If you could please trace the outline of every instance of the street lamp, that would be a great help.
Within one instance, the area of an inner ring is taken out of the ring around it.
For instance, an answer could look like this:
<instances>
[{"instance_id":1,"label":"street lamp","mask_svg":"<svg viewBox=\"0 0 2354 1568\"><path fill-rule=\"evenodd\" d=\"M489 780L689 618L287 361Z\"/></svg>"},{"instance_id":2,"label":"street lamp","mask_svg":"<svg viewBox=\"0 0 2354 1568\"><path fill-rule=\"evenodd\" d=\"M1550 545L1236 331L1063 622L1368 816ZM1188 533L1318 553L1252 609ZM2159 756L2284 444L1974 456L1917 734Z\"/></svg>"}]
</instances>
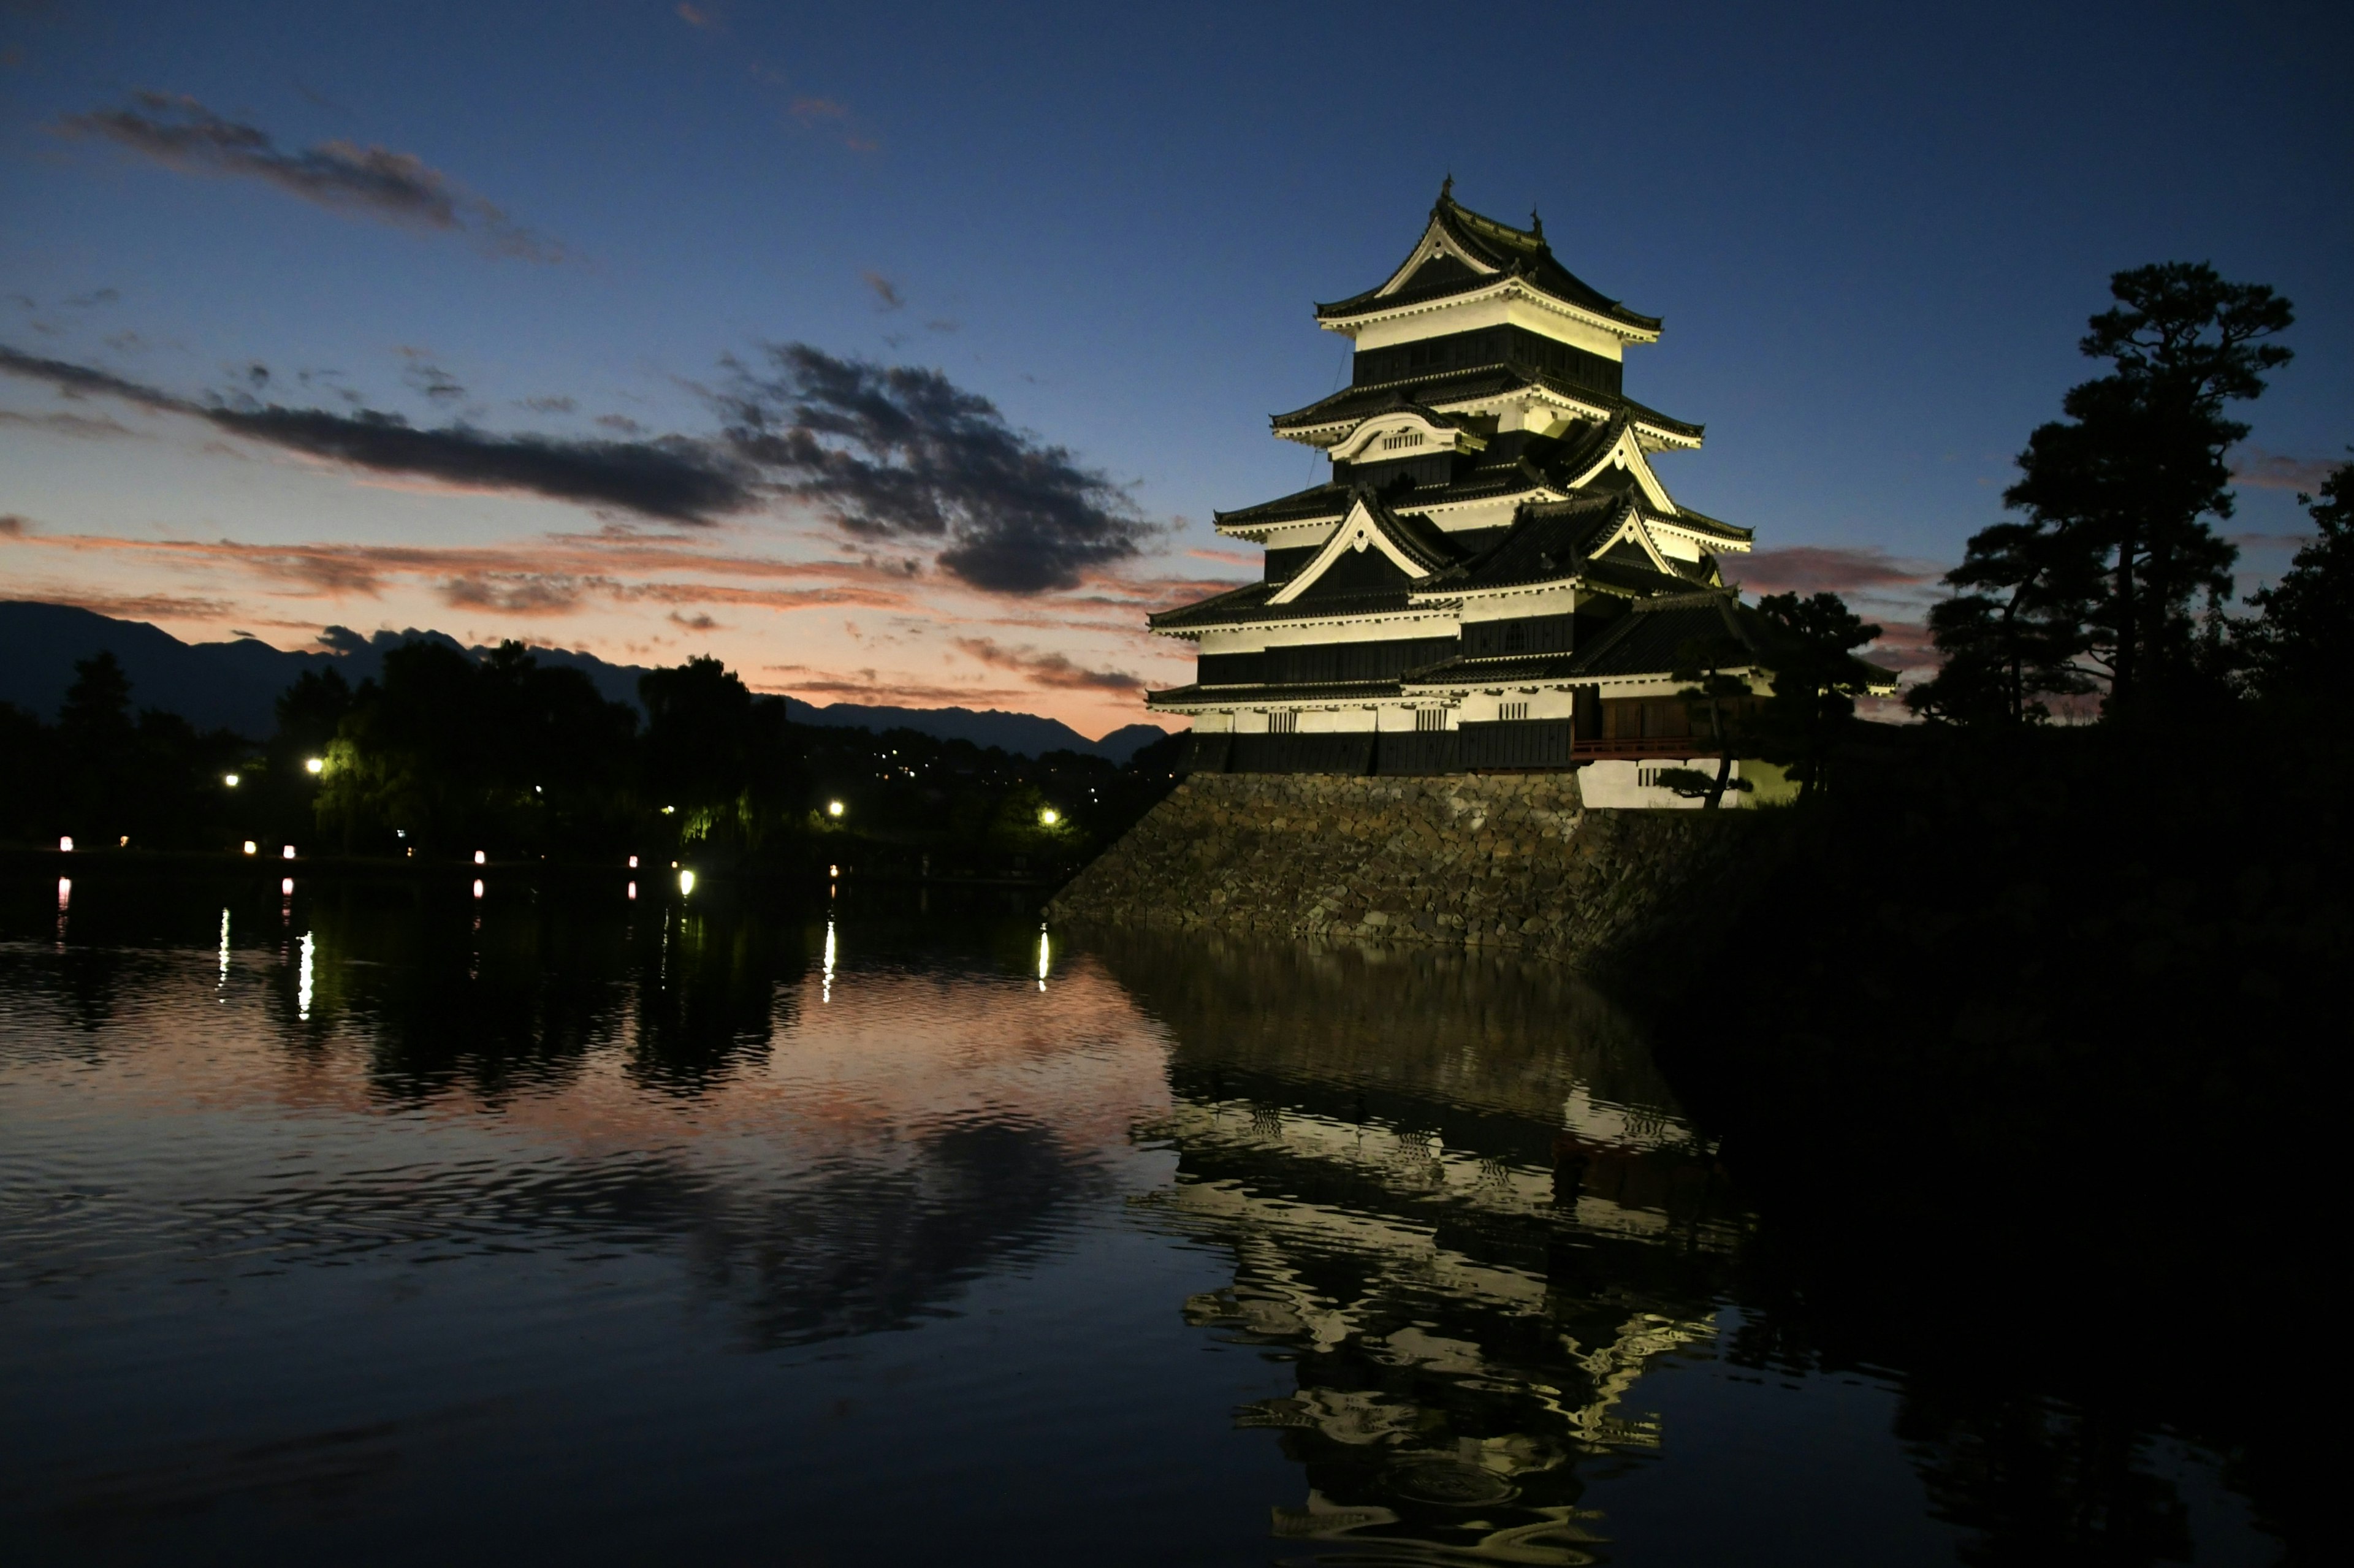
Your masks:
<instances>
[{"instance_id":1,"label":"street lamp","mask_svg":"<svg viewBox=\"0 0 2354 1568\"><path fill-rule=\"evenodd\" d=\"M845 810L844 803L839 800L830 800L826 808L828 816L836 819L843 817Z\"/></svg>"},{"instance_id":2,"label":"street lamp","mask_svg":"<svg viewBox=\"0 0 2354 1568\"><path fill-rule=\"evenodd\" d=\"M306 771L314 776L323 774L324 765L323 758L316 757L306 758L304 765Z\"/></svg>"},{"instance_id":3,"label":"street lamp","mask_svg":"<svg viewBox=\"0 0 2354 1568\"><path fill-rule=\"evenodd\" d=\"M1042 825L1050 828L1055 826L1060 821L1060 813L1054 808L1049 807L1040 810L1039 820Z\"/></svg>"},{"instance_id":4,"label":"street lamp","mask_svg":"<svg viewBox=\"0 0 2354 1568\"><path fill-rule=\"evenodd\" d=\"M225 786L233 789L238 787L240 782L240 775L234 772L224 774L223 779Z\"/></svg>"}]
</instances>

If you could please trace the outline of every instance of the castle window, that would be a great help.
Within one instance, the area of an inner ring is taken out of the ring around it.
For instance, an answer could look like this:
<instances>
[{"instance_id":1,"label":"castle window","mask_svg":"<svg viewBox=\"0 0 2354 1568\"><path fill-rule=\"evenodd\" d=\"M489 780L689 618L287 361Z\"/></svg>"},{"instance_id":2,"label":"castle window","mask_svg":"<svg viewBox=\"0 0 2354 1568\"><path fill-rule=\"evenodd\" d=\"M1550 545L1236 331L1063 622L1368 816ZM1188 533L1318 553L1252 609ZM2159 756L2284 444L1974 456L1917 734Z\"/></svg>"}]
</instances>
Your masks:
<instances>
[{"instance_id":1,"label":"castle window","mask_svg":"<svg viewBox=\"0 0 2354 1568\"><path fill-rule=\"evenodd\" d=\"M1415 709L1416 730L1424 732L1443 731L1446 727L1446 709L1430 707Z\"/></svg>"},{"instance_id":2,"label":"castle window","mask_svg":"<svg viewBox=\"0 0 2354 1568\"><path fill-rule=\"evenodd\" d=\"M1529 716L1530 704L1524 700L1500 703L1499 706L1499 719L1508 722L1526 720Z\"/></svg>"},{"instance_id":3,"label":"castle window","mask_svg":"<svg viewBox=\"0 0 2354 1568\"><path fill-rule=\"evenodd\" d=\"M1389 450L1419 447L1424 444L1425 437L1420 430L1403 430L1382 438L1380 444L1383 450Z\"/></svg>"},{"instance_id":4,"label":"castle window","mask_svg":"<svg viewBox=\"0 0 2354 1568\"><path fill-rule=\"evenodd\" d=\"M1268 715L1268 734L1293 734L1298 732L1299 713L1293 710L1271 712Z\"/></svg>"}]
</instances>

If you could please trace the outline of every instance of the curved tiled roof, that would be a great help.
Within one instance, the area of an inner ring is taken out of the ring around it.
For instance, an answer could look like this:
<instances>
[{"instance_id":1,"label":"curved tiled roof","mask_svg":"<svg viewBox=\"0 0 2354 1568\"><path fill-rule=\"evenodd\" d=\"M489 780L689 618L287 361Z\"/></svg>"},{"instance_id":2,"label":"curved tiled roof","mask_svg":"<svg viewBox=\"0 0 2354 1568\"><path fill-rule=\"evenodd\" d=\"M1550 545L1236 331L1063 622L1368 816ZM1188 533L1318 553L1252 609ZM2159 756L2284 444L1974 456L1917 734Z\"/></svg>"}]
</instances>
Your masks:
<instances>
[{"instance_id":1,"label":"curved tiled roof","mask_svg":"<svg viewBox=\"0 0 2354 1568\"><path fill-rule=\"evenodd\" d=\"M1490 287L1505 277L1515 277L1558 300L1645 333L1658 333L1662 321L1628 310L1562 267L1544 240L1540 222L1525 231L1469 210L1452 199L1450 179L1431 212L1431 218L1460 249L1498 270L1485 275L1460 265L1437 268L1440 277L1417 288L1411 279L1397 291L1383 295L1379 286L1347 299L1315 306L1320 321L1338 320L1375 311L1442 299Z\"/></svg>"},{"instance_id":2,"label":"curved tiled roof","mask_svg":"<svg viewBox=\"0 0 2354 1568\"><path fill-rule=\"evenodd\" d=\"M1674 418L1632 399L1585 387L1557 374L1531 366L1509 363L1446 372L1342 389L1301 408L1270 417L1271 427L1278 432L1335 423L1354 423L1405 402L1436 409L1438 404L1498 398L1533 387L1553 390L1565 398L1613 413L1624 411L1639 423L1695 441L1704 438L1705 426Z\"/></svg>"}]
</instances>

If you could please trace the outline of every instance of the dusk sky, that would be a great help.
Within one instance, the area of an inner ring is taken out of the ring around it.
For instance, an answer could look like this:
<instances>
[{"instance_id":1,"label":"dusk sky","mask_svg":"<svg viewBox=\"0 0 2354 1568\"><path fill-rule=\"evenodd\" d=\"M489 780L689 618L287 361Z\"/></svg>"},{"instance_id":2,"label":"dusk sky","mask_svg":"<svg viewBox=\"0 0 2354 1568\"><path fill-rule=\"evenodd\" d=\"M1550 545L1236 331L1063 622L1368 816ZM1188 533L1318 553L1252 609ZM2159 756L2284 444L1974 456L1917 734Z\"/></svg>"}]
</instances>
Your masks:
<instances>
[{"instance_id":1,"label":"dusk sky","mask_svg":"<svg viewBox=\"0 0 2354 1568\"><path fill-rule=\"evenodd\" d=\"M652 3L355 6L6 2L0 42L0 596L77 603L205 641L245 631L291 649L334 624L522 639L642 663L716 652L758 687L809 698L1032 710L1095 735L1142 717L1140 690L1189 678L1191 645L1146 634L1144 614L1257 572L1208 519L1317 481L1323 460L1267 435L1267 418L1333 390L1349 355L1310 307L1373 286L1411 248L1445 175L1467 206L1519 223L1535 207L1564 265L1667 328L1628 359L1628 394L1708 430L1704 450L1659 460L1678 499L1757 531L1759 553L1733 571L1753 588L1836 587L1892 630L1884 659L1910 662L1931 583L1998 510L2014 453L2093 366L2074 347L2115 269L2198 260L2295 302L2294 361L2240 417L2242 586L2278 576L2302 520L2293 499L2354 440L2354 189L2345 7L848 6Z\"/></svg>"}]
</instances>

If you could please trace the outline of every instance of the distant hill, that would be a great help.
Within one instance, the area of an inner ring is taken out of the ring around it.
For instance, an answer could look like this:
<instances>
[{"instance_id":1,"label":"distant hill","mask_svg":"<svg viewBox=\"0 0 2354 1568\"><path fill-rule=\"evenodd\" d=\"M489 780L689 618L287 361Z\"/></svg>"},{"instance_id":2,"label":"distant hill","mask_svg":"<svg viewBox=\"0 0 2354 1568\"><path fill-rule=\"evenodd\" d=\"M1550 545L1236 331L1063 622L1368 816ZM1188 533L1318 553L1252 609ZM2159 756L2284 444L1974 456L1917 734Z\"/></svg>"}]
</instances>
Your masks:
<instances>
[{"instance_id":1,"label":"distant hill","mask_svg":"<svg viewBox=\"0 0 2354 1568\"><path fill-rule=\"evenodd\" d=\"M956 707L920 709L846 704L818 706L788 697L790 717L793 722L824 726L865 728L879 731L899 726L943 739L963 739L982 747L997 747L1010 753L1034 757L1061 748L1102 756L1116 763L1124 763L1140 747L1163 738L1167 732L1147 723L1127 726L1092 742L1060 721L1027 714Z\"/></svg>"},{"instance_id":2,"label":"distant hill","mask_svg":"<svg viewBox=\"0 0 2354 1568\"><path fill-rule=\"evenodd\" d=\"M274 699L304 671L334 669L354 684L380 672L384 653L410 641L429 641L480 655L444 632L411 630L364 635L339 626L323 631L323 652L286 652L254 639L190 645L147 623L118 620L75 607L25 601L0 601L0 699L52 720L74 678L73 665L102 651L113 652L133 683L133 705L177 713L201 729L225 728L258 739L275 729ZM839 704L821 707L787 698L793 721L840 727L905 728L1033 757L1058 748L1090 752L1120 763L1164 733L1150 724L1127 726L1093 743L1058 721L1026 714L953 708L917 709ZM543 664L580 669L609 700L637 705L637 683L644 667L612 664L586 652L535 647L531 652Z\"/></svg>"}]
</instances>

